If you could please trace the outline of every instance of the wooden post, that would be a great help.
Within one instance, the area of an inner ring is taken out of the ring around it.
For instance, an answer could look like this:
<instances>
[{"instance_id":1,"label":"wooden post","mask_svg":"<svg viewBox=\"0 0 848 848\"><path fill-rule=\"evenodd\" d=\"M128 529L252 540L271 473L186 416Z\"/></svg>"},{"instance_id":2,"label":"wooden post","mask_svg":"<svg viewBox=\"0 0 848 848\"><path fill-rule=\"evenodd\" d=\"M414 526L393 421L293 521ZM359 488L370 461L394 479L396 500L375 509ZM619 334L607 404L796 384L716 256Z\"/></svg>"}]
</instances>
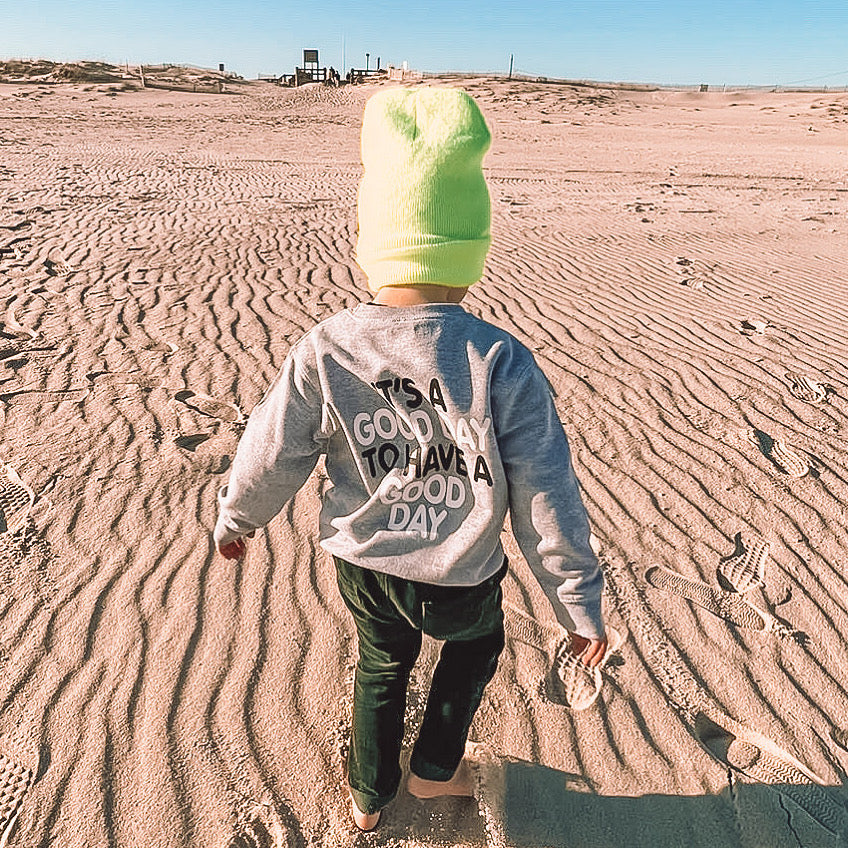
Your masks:
<instances>
[{"instance_id":1,"label":"wooden post","mask_svg":"<svg viewBox=\"0 0 848 848\"><path fill-rule=\"evenodd\" d=\"M511 79L513 71L513 64L514 56L513 54L510 55L509 78L510 79Z\"/></svg>"},{"instance_id":2,"label":"wooden post","mask_svg":"<svg viewBox=\"0 0 848 848\"><path fill-rule=\"evenodd\" d=\"M145 84L145 80L143 70L143 65L139 65L139 71L142 89L146 88Z\"/></svg>"}]
</instances>

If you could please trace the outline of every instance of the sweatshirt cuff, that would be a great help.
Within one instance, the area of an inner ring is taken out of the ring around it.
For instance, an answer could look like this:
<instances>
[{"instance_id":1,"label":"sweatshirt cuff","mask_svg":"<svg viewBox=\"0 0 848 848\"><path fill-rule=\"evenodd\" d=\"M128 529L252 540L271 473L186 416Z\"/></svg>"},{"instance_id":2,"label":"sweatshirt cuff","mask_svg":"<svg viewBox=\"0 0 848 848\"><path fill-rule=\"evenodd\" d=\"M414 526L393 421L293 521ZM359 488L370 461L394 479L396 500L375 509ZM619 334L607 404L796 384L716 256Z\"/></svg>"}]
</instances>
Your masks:
<instances>
[{"instance_id":1,"label":"sweatshirt cuff","mask_svg":"<svg viewBox=\"0 0 848 848\"><path fill-rule=\"evenodd\" d=\"M241 519L227 506L226 501L228 488L225 484L218 490L218 499L219 513L213 533L214 542L218 548L246 535L258 527Z\"/></svg>"},{"instance_id":2,"label":"sweatshirt cuff","mask_svg":"<svg viewBox=\"0 0 848 848\"><path fill-rule=\"evenodd\" d=\"M605 628L601 610L601 598L594 602L585 602L579 605L563 605L559 610L555 610L560 624L567 629L583 637L591 640L604 638Z\"/></svg>"},{"instance_id":3,"label":"sweatshirt cuff","mask_svg":"<svg viewBox=\"0 0 848 848\"><path fill-rule=\"evenodd\" d=\"M219 516L213 532L213 539L218 550L223 546L235 540L244 534L232 530L227 527L222 516Z\"/></svg>"}]
</instances>

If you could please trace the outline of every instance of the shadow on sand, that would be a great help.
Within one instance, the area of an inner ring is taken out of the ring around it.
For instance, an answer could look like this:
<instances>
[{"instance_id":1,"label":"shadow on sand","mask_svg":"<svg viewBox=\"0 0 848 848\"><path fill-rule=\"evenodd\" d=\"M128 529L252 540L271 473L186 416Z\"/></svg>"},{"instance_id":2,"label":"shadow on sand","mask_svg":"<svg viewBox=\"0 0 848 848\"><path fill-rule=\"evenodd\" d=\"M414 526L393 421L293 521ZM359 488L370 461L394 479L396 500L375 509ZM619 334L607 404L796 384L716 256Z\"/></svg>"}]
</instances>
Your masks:
<instances>
[{"instance_id":1,"label":"shadow on sand","mask_svg":"<svg viewBox=\"0 0 848 848\"><path fill-rule=\"evenodd\" d=\"M848 791L840 786L770 785L737 782L719 795L675 795L603 796L591 793L582 777L526 762L509 760L500 761L499 787L489 787L492 797L480 799L494 807L495 827L490 829L492 848L651 848L799 848L843 848L848 845L848 833L844 828L848 818Z\"/></svg>"}]
</instances>

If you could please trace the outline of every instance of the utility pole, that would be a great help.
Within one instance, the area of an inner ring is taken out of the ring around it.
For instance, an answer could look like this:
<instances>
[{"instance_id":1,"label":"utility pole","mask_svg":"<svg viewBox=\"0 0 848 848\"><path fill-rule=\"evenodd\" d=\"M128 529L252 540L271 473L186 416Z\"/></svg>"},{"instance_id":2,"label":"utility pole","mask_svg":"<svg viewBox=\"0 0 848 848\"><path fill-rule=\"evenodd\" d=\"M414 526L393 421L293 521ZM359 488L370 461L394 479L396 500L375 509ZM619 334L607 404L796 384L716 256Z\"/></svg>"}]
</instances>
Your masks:
<instances>
[{"instance_id":1,"label":"utility pole","mask_svg":"<svg viewBox=\"0 0 848 848\"><path fill-rule=\"evenodd\" d=\"M513 71L513 65L514 55L510 54L509 76L509 79L511 79Z\"/></svg>"}]
</instances>

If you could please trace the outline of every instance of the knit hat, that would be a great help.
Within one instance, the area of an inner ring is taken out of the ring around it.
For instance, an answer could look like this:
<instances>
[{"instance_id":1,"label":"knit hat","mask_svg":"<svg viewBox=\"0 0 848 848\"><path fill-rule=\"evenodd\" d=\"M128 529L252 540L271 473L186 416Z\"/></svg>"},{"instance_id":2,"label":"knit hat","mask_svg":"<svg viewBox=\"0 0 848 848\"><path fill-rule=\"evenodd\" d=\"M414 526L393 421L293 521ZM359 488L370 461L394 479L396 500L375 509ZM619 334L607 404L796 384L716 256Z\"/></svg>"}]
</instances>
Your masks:
<instances>
[{"instance_id":1,"label":"knit hat","mask_svg":"<svg viewBox=\"0 0 848 848\"><path fill-rule=\"evenodd\" d=\"M428 283L459 287L469 286L482 278L484 262L490 243L490 200L482 169L482 160L492 138L476 102L462 90L441 88L397 89L384 90L371 97L365 108L361 138L363 172L358 201L359 229L356 260L367 276L369 287L374 293L383 286Z\"/></svg>"}]
</instances>

